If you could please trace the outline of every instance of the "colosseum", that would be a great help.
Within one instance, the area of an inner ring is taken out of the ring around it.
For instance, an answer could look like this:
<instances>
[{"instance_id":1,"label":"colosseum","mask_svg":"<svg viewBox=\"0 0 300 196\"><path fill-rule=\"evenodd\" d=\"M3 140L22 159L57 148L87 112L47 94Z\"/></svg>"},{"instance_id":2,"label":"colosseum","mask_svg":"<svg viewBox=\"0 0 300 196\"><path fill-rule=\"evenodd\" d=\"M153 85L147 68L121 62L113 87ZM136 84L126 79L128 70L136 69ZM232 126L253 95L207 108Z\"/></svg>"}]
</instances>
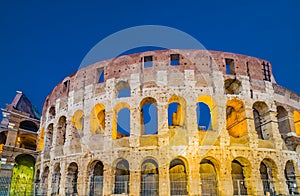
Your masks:
<instances>
[{"instance_id":1,"label":"colosseum","mask_svg":"<svg viewBox=\"0 0 300 196\"><path fill-rule=\"evenodd\" d=\"M115 58L98 62L83 68L68 76L53 89L44 102L39 132L39 146L43 146L35 165L35 195L77 195L81 196L112 195L152 196L187 195L218 195L222 196L243 195L299 195L300 171L299 153L300 149L300 112L299 95L277 84L272 73L272 67L269 61L249 56L225 52L198 50L183 50L171 49L144 52L120 56Z\"/></svg>"}]
</instances>

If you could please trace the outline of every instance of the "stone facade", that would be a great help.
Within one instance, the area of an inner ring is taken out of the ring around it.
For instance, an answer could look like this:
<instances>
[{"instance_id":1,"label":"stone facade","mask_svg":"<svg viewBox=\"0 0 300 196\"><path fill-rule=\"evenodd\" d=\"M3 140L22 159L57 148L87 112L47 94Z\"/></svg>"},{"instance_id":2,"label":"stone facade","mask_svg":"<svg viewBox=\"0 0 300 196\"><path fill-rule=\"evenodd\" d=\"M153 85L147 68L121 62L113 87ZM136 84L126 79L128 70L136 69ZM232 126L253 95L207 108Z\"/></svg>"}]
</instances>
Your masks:
<instances>
[{"instance_id":1,"label":"stone facade","mask_svg":"<svg viewBox=\"0 0 300 196\"><path fill-rule=\"evenodd\" d=\"M90 65L67 77L52 90L45 100L39 133L44 138L39 145L43 147L35 166L37 186L36 191L37 195L151 195L249 195L280 194L285 195L298 194L299 170L300 118L299 95L277 84L273 76L270 62L257 58L225 52L194 50L160 50L122 56ZM209 123L206 127L199 123L202 113L198 107L198 103L204 104L209 110ZM145 111L151 107L152 114L147 117Z\"/></svg>"},{"instance_id":2,"label":"stone facade","mask_svg":"<svg viewBox=\"0 0 300 196\"><path fill-rule=\"evenodd\" d=\"M0 127L0 156L1 160L0 171L0 195L7 195L10 190L10 195L31 195L33 190L34 170L35 160L37 156L36 150L39 148L37 144L39 125L40 114L25 95L21 92L17 91L16 95L11 104L7 104L5 109L2 109L2 121Z\"/></svg>"}]
</instances>

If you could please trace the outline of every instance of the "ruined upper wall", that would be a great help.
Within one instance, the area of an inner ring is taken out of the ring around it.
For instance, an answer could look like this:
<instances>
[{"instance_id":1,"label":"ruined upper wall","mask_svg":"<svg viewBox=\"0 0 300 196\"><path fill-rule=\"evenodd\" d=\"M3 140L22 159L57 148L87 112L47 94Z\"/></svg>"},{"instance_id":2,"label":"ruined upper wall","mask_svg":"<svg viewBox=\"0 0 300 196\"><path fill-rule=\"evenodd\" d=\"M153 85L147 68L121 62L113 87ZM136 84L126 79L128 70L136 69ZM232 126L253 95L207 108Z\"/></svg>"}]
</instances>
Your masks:
<instances>
[{"instance_id":1,"label":"ruined upper wall","mask_svg":"<svg viewBox=\"0 0 300 196\"><path fill-rule=\"evenodd\" d=\"M218 72L220 72L224 75L235 76L248 76L250 80L260 81L266 80L276 84L272 72L272 67L269 61L253 57L237 54L225 52L200 50L166 50L150 51L121 56L111 59L99 62L83 68L72 74L59 83L46 98L43 109L43 115L48 107L55 104L57 99L67 97L69 92L73 91L77 91L89 85L98 83L99 76L99 72L103 70L104 72L104 82L111 78L122 78L129 80L131 74L139 74L149 78L156 72L159 70L163 70L173 72L182 73L186 70L194 70L196 74ZM173 54L179 54L179 66L170 66L170 56ZM148 56L152 56L152 67L144 68L144 57ZM97 89L104 89L105 84L99 84ZM258 90L261 83L257 82L252 84L257 86ZM229 66L225 64L232 64Z\"/></svg>"}]
</instances>

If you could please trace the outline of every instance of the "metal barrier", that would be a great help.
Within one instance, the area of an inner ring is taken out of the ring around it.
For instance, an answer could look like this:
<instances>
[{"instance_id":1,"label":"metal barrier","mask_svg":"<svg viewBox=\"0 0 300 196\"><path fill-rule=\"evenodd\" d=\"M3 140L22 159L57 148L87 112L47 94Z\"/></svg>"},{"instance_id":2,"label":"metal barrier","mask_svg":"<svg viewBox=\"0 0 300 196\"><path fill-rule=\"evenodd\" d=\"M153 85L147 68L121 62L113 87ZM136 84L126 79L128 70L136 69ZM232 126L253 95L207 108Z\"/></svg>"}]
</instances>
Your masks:
<instances>
[{"instance_id":1,"label":"metal barrier","mask_svg":"<svg viewBox=\"0 0 300 196\"><path fill-rule=\"evenodd\" d=\"M159 194L159 183L158 174L143 174L141 178L141 196L158 196Z\"/></svg>"},{"instance_id":2,"label":"metal barrier","mask_svg":"<svg viewBox=\"0 0 300 196\"><path fill-rule=\"evenodd\" d=\"M114 190L114 194L128 194L129 192L129 182L130 176L128 175L116 175L115 177L115 181L114 186L115 184Z\"/></svg>"},{"instance_id":3,"label":"metal barrier","mask_svg":"<svg viewBox=\"0 0 300 196\"><path fill-rule=\"evenodd\" d=\"M9 194L10 186L11 178L7 177L0 177L0 195L3 196L8 196Z\"/></svg>"}]
</instances>

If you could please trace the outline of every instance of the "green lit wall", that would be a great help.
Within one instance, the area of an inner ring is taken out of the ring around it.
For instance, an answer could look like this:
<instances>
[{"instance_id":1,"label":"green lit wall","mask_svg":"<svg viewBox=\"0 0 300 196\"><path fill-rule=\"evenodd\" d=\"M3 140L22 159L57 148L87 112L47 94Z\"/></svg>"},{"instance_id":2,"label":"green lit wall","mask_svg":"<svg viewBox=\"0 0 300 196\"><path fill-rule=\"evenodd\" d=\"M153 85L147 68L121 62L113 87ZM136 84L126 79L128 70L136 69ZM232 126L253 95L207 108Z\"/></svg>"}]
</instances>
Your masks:
<instances>
[{"instance_id":1,"label":"green lit wall","mask_svg":"<svg viewBox=\"0 0 300 196\"><path fill-rule=\"evenodd\" d=\"M23 196L27 195L29 196L33 195L32 191L33 191L34 170L34 167L35 161L33 157L29 155L19 155L16 159L16 164L13 169L12 179L11 184L10 191L10 195L17 196Z\"/></svg>"}]
</instances>

